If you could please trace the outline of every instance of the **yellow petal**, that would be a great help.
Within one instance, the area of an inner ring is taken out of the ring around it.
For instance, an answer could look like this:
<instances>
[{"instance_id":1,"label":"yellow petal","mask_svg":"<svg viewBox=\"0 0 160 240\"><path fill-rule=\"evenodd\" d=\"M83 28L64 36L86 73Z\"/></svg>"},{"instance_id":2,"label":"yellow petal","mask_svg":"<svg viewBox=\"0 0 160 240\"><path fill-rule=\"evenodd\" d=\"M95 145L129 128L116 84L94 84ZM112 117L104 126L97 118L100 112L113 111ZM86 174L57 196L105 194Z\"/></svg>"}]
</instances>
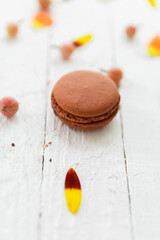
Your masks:
<instances>
[{"instance_id":1,"label":"yellow petal","mask_svg":"<svg viewBox=\"0 0 160 240\"><path fill-rule=\"evenodd\" d=\"M88 34L88 35L83 36L77 39L73 42L76 47L79 47L87 43L92 39L92 35Z\"/></svg>"},{"instance_id":2,"label":"yellow petal","mask_svg":"<svg viewBox=\"0 0 160 240\"><path fill-rule=\"evenodd\" d=\"M155 1L156 0L148 0L150 4L152 7L156 7L157 5Z\"/></svg>"},{"instance_id":3,"label":"yellow petal","mask_svg":"<svg viewBox=\"0 0 160 240\"><path fill-rule=\"evenodd\" d=\"M35 19L32 21L32 26L36 28L40 28L44 27L44 24L39 22Z\"/></svg>"},{"instance_id":4,"label":"yellow petal","mask_svg":"<svg viewBox=\"0 0 160 240\"><path fill-rule=\"evenodd\" d=\"M65 190L65 194L68 207L71 213L76 214L80 206L81 202L81 190L72 188L73 189L68 189L70 188L66 189Z\"/></svg>"},{"instance_id":5,"label":"yellow petal","mask_svg":"<svg viewBox=\"0 0 160 240\"><path fill-rule=\"evenodd\" d=\"M154 47L150 46L147 48L148 55L149 54L151 56L157 56L157 54L158 54L156 49Z\"/></svg>"}]
</instances>

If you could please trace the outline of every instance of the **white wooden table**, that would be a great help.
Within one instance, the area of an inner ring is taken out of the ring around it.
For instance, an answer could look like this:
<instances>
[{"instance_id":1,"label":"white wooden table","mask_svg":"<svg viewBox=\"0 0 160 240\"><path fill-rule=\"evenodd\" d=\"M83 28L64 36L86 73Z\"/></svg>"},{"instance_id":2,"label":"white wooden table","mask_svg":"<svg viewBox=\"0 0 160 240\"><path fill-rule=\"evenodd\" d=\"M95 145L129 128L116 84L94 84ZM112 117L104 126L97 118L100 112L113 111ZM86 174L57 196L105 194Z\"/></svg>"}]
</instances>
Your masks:
<instances>
[{"instance_id":1,"label":"white wooden table","mask_svg":"<svg viewBox=\"0 0 160 240\"><path fill-rule=\"evenodd\" d=\"M8 120L1 115L0 120L0 240L98 240L160 240L160 93L160 59L147 57L144 48L149 38L160 30L160 9L154 10L147 4L146 0L111 0L106 2L95 0L86 0L56 1L51 10L55 19L55 23L53 27L41 30L34 30L30 25L31 19L38 7L37 2L32 0L1 0L0 15L0 98L9 95L15 97L20 103L20 110L14 118ZM50 102L50 95L54 84L62 75L73 70L82 69L88 69L97 70L101 67L106 69L118 65L125 71L125 76L120 87L121 98L121 109L115 119L108 125L102 129L90 132L76 131L62 124L53 113ZM64 181L66 173L70 167L74 167L78 174L82 185L82 203L78 215L73 215L67 210L64 194ZM66 42L86 33L94 33L94 38L92 43L76 52L70 61L66 62L62 61L58 51L52 48L52 44ZM20 18L24 19L18 38L9 42L4 39L4 31L6 24ZM123 35L124 26L131 23L140 24L138 33L135 41L131 43L127 42ZM43 145L50 141L53 143L43 150ZM15 142L15 147L11 147L11 142ZM52 82L47 85L48 80Z\"/></svg>"}]
</instances>

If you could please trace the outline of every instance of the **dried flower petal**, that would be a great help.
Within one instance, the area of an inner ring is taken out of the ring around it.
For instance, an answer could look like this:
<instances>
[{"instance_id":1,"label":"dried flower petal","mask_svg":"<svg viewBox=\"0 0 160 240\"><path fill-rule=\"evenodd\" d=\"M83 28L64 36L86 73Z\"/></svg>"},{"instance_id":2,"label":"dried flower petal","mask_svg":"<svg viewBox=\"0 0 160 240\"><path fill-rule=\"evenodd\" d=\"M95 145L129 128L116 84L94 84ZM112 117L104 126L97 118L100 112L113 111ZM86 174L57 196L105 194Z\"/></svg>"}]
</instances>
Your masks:
<instances>
[{"instance_id":1,"label":"dried flower petal","mask_svg":"<svg viewBox=\"0 0 160 240\"><path fill-rule=\"evenodd\" d=\"M35 16L32 21L32 26L35 28L41 28L49 26L53 24L53 21L51 16L49 12L42 10L40 10Z\"/></svg>"},{"instance_id":2,"label":"dried flower petal","mask_svg":"<svg viewBox=\"0 0 160 240\"><path fill-rule=\"evenodd\" d=\"M68 207L71 213L76 214L80 206L81 202L81 187L79 179L74 169L72 168L71 167L67 173L65 181L65 194Z\"/></svg>"},{"instance_id":3,"label":"dried flower petal","mask_svg":"<svg viewBox=\"0 0 160 240\"><path fill-rule=\"evenodd\" d=\"M79 38L74 41L73 44L77 47L83 46L83 45L87 43L92 39L92 35L88 34L90 35L86 35Z\"/></svg>"},{"instance_id":4,"label":"dried flower petal","mask_svg":"<svg viewBox=\"0 0 160 240\"><path fill-rule=\"evenodd\" d=\"M19 25L15 24L11 23L13 24L8 24L7 29L7 33L9 38L15 38L18 32L18 26Z\"/></svg>"},{"instance_id":5,"label":"dried flower petal","mask_svg":"<svg viewBox=\"0 0 160 240\"><path fill-rule=\"evenodd\" d=\"M60 47L60 51L61 53L62 59L67 60L70 58L75 49L75 46L72 42L71 44L64 44Z\"/></svg>"},{"instance_id":6,"label":"dried flower petal","mask_svg":"<svg viewBox=\"0 0 160 240\"><path fill-rule=\"evenodd\" d=\"M135 26L131 25L129 26L127 26L125 31L126 33L126 37L127 35L128 39L133 39L134 35L135 37L136 31L137 30Z\"/></svg>"},{"instance_id":7,"label":"dried flower petal","mask_svg":"<svg viewBox=\"0 0 160 240\"><path fill-rule=\"evenodd\" d=\"M119 84L121 79L122 79L123 75L123 73L121 69L117 68L113 68L108 71L108 76L118 85Z\"/></svg>"},{"instance_id":8,"label":"dried flower petal","mask_svg":"<svg viewBox=\"0 0 160 240\"><path fill-rule=\"evenodd\" d=\"M51 0L39 0L39 3L42 9L47 10L49 7L51 3Z\"/></svg>"},{"instance_id":9,"label":"dried flower petal","mask_svg":"<svg viewBox=\"0 0 160 240\"><path fill-rule=\"evenodd\" d=\"M147 52L148 52L150 56L160 56L160 36L158 35L156 35L150 42L147 47Z\"/></svg>"}]
</instances>

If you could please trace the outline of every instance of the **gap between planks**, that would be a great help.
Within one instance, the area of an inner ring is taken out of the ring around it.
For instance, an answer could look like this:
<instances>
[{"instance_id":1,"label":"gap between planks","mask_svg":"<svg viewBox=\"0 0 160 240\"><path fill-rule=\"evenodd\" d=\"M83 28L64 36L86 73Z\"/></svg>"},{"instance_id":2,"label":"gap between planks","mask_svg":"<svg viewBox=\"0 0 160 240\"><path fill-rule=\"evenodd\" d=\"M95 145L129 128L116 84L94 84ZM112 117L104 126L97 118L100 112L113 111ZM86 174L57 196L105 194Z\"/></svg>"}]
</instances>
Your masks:
<instances>
[{"instance_id":1,"label":"gap between planks","mask_svg":"<svg viewBox=\"0 0 160 240\"><path fill-rule=\"evenodd\" d=\"M131 239L133 240L135 239L134 234L133 220L132 217L132 203L131 201L130 186L128 174L128 169L127 160L125 147L124 134L123 121L122 112L122 108L121 105L119 110L120 112L120 119L121 131L121 135L123 147L123 153L124 157L125 169L126 176L127 186L128 195L129 207L130 220L131 228Z\"/></svg>"},{"instance_id":2,"label":"gap between planks","mask_svg":"<svg viewBox=\"0 0 160 240\"><path fill-rule=\"evenodd\" d=\"M128 194L129 210L130 221L131 233L131 240L135 240L135 237L133 224L132 209L132 205L130 189L130 185L128 173L128 168L126 152L125 148L124 133L123 121L122 106L120 105L119 113L120 115L120 119L121 135L123 150L124 161L126 177L127 189ZM114 34L116 30L115 27L114 23L113 18L115 18L115 14L111 14L109 18L110 23L109 26L110 26L109 31L110 41L112 52L112 64L113 66L117 66L116 48L115 34Z\"/></svg>"},{"instance_id":3,"label":"gap between planks","mask_svg":"<svg viewBox=\"0 0 160 240\"><path fill-rule=\"evenodd\" d=\"M52 34L52 28L51 26L47 34L47 54L46 71L46 80L45 97L45 114L44 131L44 139L43 143L44 147L46 144L46 138L47 120L47 114L48 100L47 102L48 96L48 87L49 89L47 82L49 78L50 74L51 62L51 51L52 49L50 41ZM40 193L40 204L38 216L37 233L37 239L40 240L41 238L41 226L42 208L42 195L43 177L44 164L45 158L45 147L43 149L42 162L42 172L41 176Z\"/></svg>"}]
</instances>

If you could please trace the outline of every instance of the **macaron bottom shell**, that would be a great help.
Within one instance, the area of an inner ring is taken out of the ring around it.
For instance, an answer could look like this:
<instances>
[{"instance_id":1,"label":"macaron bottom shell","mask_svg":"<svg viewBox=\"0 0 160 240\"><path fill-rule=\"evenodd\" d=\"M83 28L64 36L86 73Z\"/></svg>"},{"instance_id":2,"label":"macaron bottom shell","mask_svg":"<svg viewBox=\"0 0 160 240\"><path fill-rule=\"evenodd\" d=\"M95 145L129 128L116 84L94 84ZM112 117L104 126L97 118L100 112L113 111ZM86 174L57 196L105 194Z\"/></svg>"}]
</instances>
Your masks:
<instances>
[{"instance_id":1,"label":"macaron bottom shell","mask_svg":"<svg viewBox=\"0 0 160 240\"><path fill-rule=\"evenodd\" d=\"M54 111L57 116L62 122L70 127L81 130L92 130L104 127L106 125L110 122L112 121L112 120L116 115L119 109L119 105L113 114L112 112L112 115L108 117L109 118L101 121L89 123L79 123L67 120L60 116Z\"/></svg>"}]
</instances>

